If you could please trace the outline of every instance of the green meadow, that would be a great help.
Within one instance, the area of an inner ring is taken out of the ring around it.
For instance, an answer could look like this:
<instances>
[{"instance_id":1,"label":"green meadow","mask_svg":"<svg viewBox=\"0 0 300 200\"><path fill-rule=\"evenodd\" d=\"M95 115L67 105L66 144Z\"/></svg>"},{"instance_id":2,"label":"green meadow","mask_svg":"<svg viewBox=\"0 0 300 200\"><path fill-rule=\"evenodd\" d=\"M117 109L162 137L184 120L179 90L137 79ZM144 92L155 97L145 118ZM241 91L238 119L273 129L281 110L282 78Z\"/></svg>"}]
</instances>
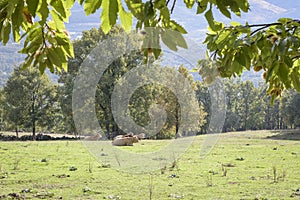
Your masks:
<instances>
[{"instance_id":1,"label":"green meadow","mask_svg":"<svg viewBox=\"0 0 300 200\"><path fill-rule=\"evenodd\" d=\"M184 154L177 160L155 171L140 173L132 173L117 170L109 163L97 159L91 154L82 141L39 141L17 142L0 142L0 199L120 199L124 200L137 199L153 199L157 200L164 199L262 199L300 199L300 133L293 132L250 131L252 132L237 132L220 134L218 141L210 153L204 157L200 157L200 151L201 145L206 135L197 136ZM169 140L143 140L131 147L114 147L127 151L138 153L156 151L168 144Z\"/></svg>"}]
</instances>

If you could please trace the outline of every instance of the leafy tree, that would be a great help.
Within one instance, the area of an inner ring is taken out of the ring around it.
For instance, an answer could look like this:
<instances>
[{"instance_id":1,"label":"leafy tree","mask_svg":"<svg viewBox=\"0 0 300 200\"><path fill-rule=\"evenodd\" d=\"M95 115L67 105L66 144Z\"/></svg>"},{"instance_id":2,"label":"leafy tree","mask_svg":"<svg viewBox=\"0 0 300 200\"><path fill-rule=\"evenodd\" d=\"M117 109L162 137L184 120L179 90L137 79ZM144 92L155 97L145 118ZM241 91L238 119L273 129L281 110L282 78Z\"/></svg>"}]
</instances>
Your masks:
<instances>
[{"instance_id":1,"label":"leafy tree","mask_svg":"<svg viewBox=\"0 0 300 200\"><path fill-rule=\"evenodd\" d=\"M112 113L111 96L116 84L125 84L127 89L133 88L126 85L128 80L122 78L125 73L134 68L139 64L142 63L143 56L139 50L137 51L131 51L130 54L126 54L113 61L102 74L97 86L94 100L89 101L89 103L95 103L96 112L99 123L108 138L112 138L117 134L122 134L123 132L119 126L115 121ZM59 79L61 93L60 101L64 116L65 124L65 130L71 132L75 132L75 128L72 113L72 94L75 76L78 74L79 68L88 54L92 51L97 54L97 49L93 49L100 41L115 34L125 33L121 27L115 26L107 35L100 29L92 29L83 33L83 37L74 41L73 45L75 48L75 57L69 60L69 73L63 72ZM136 123L141 126L145 126L150 122L149 113L149 109L151 105L156 103L164 105L167 108L168 116L167 122L164 128L158 135L159 138L169 138L175 136L176 126L178 130L180 116L178 103L173 93L163 87L149 84L138 89L134 93L128 106L130 110L130 114ZM180 70L185 76L189 76L189 71L181 66ZM151 81L149 77L137 74L140 80ZM154 69L153 70L153 76L159 75L159 70ZM115 48L122 48L126 44L120 43ZM192 78L188 77L190 81L193 82ZM80 119L85 120L83 115ZM81 89L84 89L84 84ZM205 122L201 121L202 125ZM122 115L120 112L118 115Z\"/></svg>"},{"instance_id":2,"label":"leafy tree","mask_svg":"<svg viewBox=\"0 0 300 200\"><path fill-rule=\"evenodd\" d=\"M180 83L176 83L175 91L171 91L168 87L167 89L164 85L157 85L153 84L147 85L143 87L136 91L131 100L132 104L131 111L137 123L147 125L151 120L148 113L150 107L154 104L158 104L162 106L166 112L167 116L166 121L161 131L157 134L155 136L156 139L164 139L177 137L184 136L194 133L199 133L202 127L206 122L205 118L207 114L204 110L204 106L201 102L197 102L197 105L193 105L192 102L183 102L185 103L189 103L190 109L188 115L191 116L199 116L199 118L192 117L190 124L189 130L183 130L183 132L179 131L180 127L182 124L182 118L185 113L182 112L183 104L182 106L174 93L179 93L187 99L188 96L192 94L184 87L184 84ZM185 77L194 89L197 90L196 85L192 77L189 72L184 66L179 66L178 72ZM152 66L157 69L153 71L153 77L158 77L160 73L159 66ZM198 120L198 126L191 127L193 126L191 125L196 123L193 120ZM151 77L145 77L146 80L152 81ZM195 110L192 108L196 108L199 107L199 113Z\"/></svg>"},{"instance_id":3,"label":"leafy tree","mask_svg":"<svg viewBox=\"0 0 300 200\"><path fill-rule=\"evenodd\" d=\"M5 126L4 119L4 92L2 88L0 88L0 130L4 130Z\"/></svg>"},{"instance_id":4,"label":"leafy tree","mask_svg":"<svg viewBox=\"0 0 300 200\"><path fill-rule=\"evenodd\" d=\"M252 67L257 71L264 70L266 81L269 85L268 94L272 95L272 100L279 96L284 89L295 88L299 93L300 85L299 39L300 37L299 20L286 18L280 19L276 22L267 24L248 24L242 25L233 21L229 27L223 23L215 21L213 13L218 11L227 18L231 18L232 14L239 16L244 12L248 12L249 4L247 0L229 0L225 1L213 0L190 1L184 0L187 9L196 8L196 14L204 14L210 30L205 41L212 60L216 65L220 76L225 77L239 76L241 72ZM1 36L0 40L4 45L8 42L11 32L15 41L19 42L21 38L25 38L24 47L20 52L27 55L24 64L24 68L31 65L38 66L42 73L47 66L52 72L56 71L67 70L67 59L74 56L73 48L65 28L65 24L71 14L70 10L74 4L75 0L47 0L37 1L25 0L15 1L1 0L0 5L0 12L1 16L0 25ZM92 14L101 8L101 27L104 33L108 33L116 23L119 17L123 28L128 32L132 26L133 18L137 19L136 28L141 29L148 27L161 28L154 35L149 32L154 42L160 38L171 49L175 50L179 47L187 47L181 34L185 34L186 30L171 18L177 1L161 0L156 1L128 0L124 1L118 0L103 1L97 0L79 0L86 14ZM143 49L146 56L153 53L155 57L159 56L161 50L147 47ZM171 34L167 29L180 32ZM149 42L147 35L144 42Z\"/></svg>"},{"instance_id":5,"label":"leafy tree","mask_svg":"<svg viewBox=\"0 0 300 200\"><path fill-rule=\"evenodd\" d=\"M72 96L74 80L78 73L79 68L86 57L96 46L100 40L104 39L104 35L102 31L95 28L88 31L84 31L81 38L73 41L74 51L74 58L71 58L68 62L68 68L69 68L68 72L64 72L60 74L59 83L60 81L61 85L59 89L60 91L59 101L62 109L63 117L64 124L62 125L61 130L67 132L71 133L75 133L75 126L73 121L72 106Z\"/></svg>"},{"instance_id":6,"label":"leafy tree","mask_svg":"<svg viewBox=\"0 0 300 200\"><path fill-rule=\"evenodd\" d=\"M234 131L239 129L241 116L240 117L239 109L238 109L241 102L238 99L238 92L239 88L237 84L230 80L226 80L225 82L226 100L226 107L227 105L226 112L226 116L225 123L223 129L223 131L227 132L228 131Z\"/></svg>"},{"instance_id":7,"label":"leafy tree","mask_svg":"<svg viewBox=\"0 0 300 200\"><path fill-rule=\"evenodd\" d=\"M203 110L206 114L205 118L204 119L206 123L204 123L200 130L200 134L206 133L208 132L208 128L210 121L210 115L211 101L209 91L207 85L202 82L198 81L196 81L196 97L199 103L203 106Z\"/></svg>"},{"instance_id":8,"label":"leafy tree","mask_svg":"<svg viewBox=\"0 0 300 200\"><path fill-rule=\"evenodd\" d=\"M114 137L116 135L110 135L113 134L122 133L122 131L115 121L113 116L111 103L112 99L111 99L114 88L119 79L127 72L138 65L142 61L142 56L140 52L134 51L115 60L105 71L99 81L96 92L96 99L95 99L97 114L100 124L106 129L105 131L108 138ZM119 46L125 44L118 44Z\"/></svg>"},{"instance_id":9,"label":"leafy tree","mask_svg":"<svg viewBox=\"0 0 300 200\"><path fill-rule=\"evenodd\" d=\"M239 105L244 105L240 108L240 112L243 113L242 118L242 124L241 129L244 130L250 129L250 124L249 126L250 121L251 111L253 102L255 102L256 98L256 92L254 87L253 82L247 81L240 84L240 90L238 96L240 97L239 99L241 104ZM253 112L252 114L254 114Z\"/></svg>"},{"instance_id":10,"label":"leafy tree","mask_svg":"<svg viewBox=\"0 0 300 200\"><path fill-rule=\"evenodd\" d=\"M292 90L286 93L285 94L282 99L282 102L280 112L284 122L287 127L291 128L295 128L300 126L300 113L299 109L300 103L300 94Z\"/></svg>"},{"instance_id":11,"label":"leafy tree","mask_svg":"<svg viewBox=\"0 0 300 200\"><path fill-rule=\"evenodd\" d=\"M55 101L55 88L53 83L49 79L46 75L41 76L36 68L29 67L25 70L22 70L21 67L16 67L12 75L7 82L6 86L4 88L4 117L8 124L16 131L16 135L18 136L18 131L23 128L31 128L33 136L34 138L38 127L45 128L48 130L54 126L54 120L53 118L57 112L58 107Z\"/></svg>"},{"instance_id":12,"label":"leafy tree","mask_svg":"<svg viewBox=\"0 0 300 200\"><path fill-rule=\"evenodd\" d=\"M61 73L59 80L61 84L60 91L61 91L60 102L62 108L65 125L64 126L64 130L68 132L75 133L75 125L73 121L72 100L72 95L75 77L77 76L80 66L92 50L96 51L95 47L96 47L98 43L108 37L124 33L124 29L119 26L115 26L107 35L100 29L93 29L84 32L81 38L74 41L73 45L75 48L75 57L69 60L69 71ZM97 115L100 125L104 128L108 138L113 137L110 135L114 132L120 132L119 127L115 124L111 110L111 95L116 81L128 71L141 62L142 58L141 52L134 51L129 54L124 55L114 61L104 72L97 86L96 95L95 102L95 106L97 111ZM120 48L126 44L119 44L114 48Z\"/></svg>"},{"instance_id":13,"label":"leafy tree","mask_svg":"<svg viewBox=\"0 0 300 200\"><path fill-rule=\"evenodd\" d=\"M223 132L234 131L251 130L274 129L278 129L283 127L280 125L281 121L281 117L279 114L279 102L277 99L274 103L274 106L271 106L269 96L265 96L266 86L265 84L259 84L258 86L254 87L253 83L249 81L244 82L239 79L232 80L227 78L224 83L225 83L226 99L226 115L225 122L223 128Z\"/></svg>"}]
</instances>

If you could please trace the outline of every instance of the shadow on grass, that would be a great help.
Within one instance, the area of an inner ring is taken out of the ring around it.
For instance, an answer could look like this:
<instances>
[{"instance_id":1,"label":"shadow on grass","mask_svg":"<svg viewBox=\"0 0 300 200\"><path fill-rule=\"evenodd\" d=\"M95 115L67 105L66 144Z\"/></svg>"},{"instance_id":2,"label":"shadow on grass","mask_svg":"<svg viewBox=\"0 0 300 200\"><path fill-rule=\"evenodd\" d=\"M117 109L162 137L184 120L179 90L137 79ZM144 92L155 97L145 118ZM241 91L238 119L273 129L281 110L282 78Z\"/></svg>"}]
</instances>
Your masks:
<instances>
[{"instance_id":1,"label":"shadow on grass","mask_svg":"<svg viewBox=\"0 0 300 200\"><path fill-rule=\"evenodd\" d=\"M266 139L281 140L299 140L300 142L300 129L297 129L293 130L276 130L271 132L275 135L267 136Z\"/></svg>"}]
</instances>

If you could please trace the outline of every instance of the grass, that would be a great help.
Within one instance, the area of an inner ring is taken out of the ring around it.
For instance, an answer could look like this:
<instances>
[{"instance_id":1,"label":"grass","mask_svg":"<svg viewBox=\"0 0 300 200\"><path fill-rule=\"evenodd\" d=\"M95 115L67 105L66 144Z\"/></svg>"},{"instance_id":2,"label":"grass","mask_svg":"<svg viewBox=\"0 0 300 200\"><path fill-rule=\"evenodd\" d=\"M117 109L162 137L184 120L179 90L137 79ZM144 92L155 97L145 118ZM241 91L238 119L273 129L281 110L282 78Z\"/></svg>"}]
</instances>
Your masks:
<instances>
[{"instance_id":1,"label":"grass","mask_svg":"<svg viewBox=\"0 0 300 200\"><path fill-rule=\"evenodd\" d=\"M175 162L170 164L163 169L159 169L150 173L136 174L117 171L107 163L103 163L94 158L81 141L20 142L0 142L0 198L55 199L148 199L245 199L300 199L300 140L283 140L271 138L280 133L265 131L257 131L255 132L246 132L228 133L220 135L219 141L210 153L204 158L200 158L200 147L205 136L197 136L188 150ZM125 151L136 152L149 152L157 150L166 145L168 141L157 141L145 140L132 147L118 147Z\"/></svg>"}]
</instances>

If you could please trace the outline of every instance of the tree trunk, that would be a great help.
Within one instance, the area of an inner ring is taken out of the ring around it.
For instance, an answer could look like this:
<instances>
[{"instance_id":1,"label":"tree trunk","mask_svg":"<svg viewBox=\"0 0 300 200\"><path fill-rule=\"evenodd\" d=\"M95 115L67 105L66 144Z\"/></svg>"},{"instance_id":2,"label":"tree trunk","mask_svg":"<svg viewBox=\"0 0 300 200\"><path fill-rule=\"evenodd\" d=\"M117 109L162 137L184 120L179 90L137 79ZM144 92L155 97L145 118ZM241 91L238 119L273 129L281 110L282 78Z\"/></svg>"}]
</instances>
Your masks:
<instances>
[{"instance_id":1,"label":"tree trunk","mask_svg":"<svg viewBox=\"0 0 300 200\"><path fill-rule=\"evenodd\" d=\"M176 139L180 136L178 132L179 130L179 106L178 102L176 106L175 117L175 121L176 125L175 123L176 131L176 132L175 139Z\"/></svg>"},{"instance_id":2,"label":"tree trunk","mask_svg":"<svg viewBox=\"0 0 300 200\"><path fill-rule=\"evenodd\" d=\"M32 134L33 140L36 140L36 118L35 114L36 116L35 109L35 92L33 92L32 101Z\"/></svg>"},{"instance_id":3,"label":"tree trunk","mask_svg":"<svg viewBox=\"0 0 300 200\"><path fill-rule=\"evenodd\" d=\"M270 107L268 104L266 112L266 123L265 121L266 125L266 129L269 130L271 125L270 124Z\"/></svg>"},{"instance_id":4,"label":"tree trunk","mask_svg":"<svg viewBox=\"0 0 300 200\"><path fill-rule=\"evenodd\" d=\"M33 119L32 126L32 130L33 140L36 140L36 126L35 119Z\"/></svg>"},{"instance_id":5,"label":"tree trunk","mask_svg":"<svg viewBox=\"0 0 300 200\"><path fill-rule=\"evenodd\" d=\"M16 133L16 137L19 138L18 132L18 128L16 127L15 131Z\"/></svg>"}]
</instances>

